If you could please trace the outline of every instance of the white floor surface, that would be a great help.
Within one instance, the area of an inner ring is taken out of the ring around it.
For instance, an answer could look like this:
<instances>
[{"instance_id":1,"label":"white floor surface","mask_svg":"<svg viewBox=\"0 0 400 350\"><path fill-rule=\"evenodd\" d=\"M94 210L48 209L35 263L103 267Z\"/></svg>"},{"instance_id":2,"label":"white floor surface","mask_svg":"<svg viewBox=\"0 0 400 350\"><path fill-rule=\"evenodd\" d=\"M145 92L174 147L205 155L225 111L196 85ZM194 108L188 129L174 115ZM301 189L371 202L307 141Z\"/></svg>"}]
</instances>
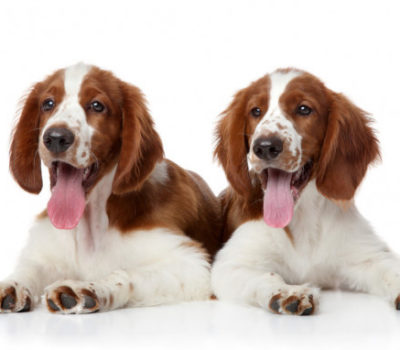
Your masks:
<instances>
[{"instance_id":1,"label":"white floor surface","mask_svg":"<svg viewBox=\"0 0 400 350\"><path fill-rule=\"evenodd\" d=\"M331 291L322 293L318 314L307 317L285 316L274 315L260 309L217 301L185 303L181 304L148 308L133 308L89 315L72 315L68 316L51 314L43 307L29 313L0 315L0 348L5 350L22 349L128 349L259 349L375 349L383 350L400 349L400 313L385 301L373 296L355 293Z\"/></svg>"}]
</instances>

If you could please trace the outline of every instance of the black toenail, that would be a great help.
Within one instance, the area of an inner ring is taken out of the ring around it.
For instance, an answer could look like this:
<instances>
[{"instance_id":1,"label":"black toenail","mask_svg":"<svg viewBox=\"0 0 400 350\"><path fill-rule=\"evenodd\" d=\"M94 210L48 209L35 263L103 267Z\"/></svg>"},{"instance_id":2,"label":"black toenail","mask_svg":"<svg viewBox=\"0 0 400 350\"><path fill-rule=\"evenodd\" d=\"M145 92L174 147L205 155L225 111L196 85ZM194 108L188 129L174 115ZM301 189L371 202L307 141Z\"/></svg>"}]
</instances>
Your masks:
<instances>
[{"instance_id":1,"label":"black toenail","mask_svg":"<svg viewBox=\"0 0 400 350\"><path fill-rule=\"evenodd\" d=\"M47 299L47 303L50 309L54 311L58 311L60 310L58 306L50 299Z\"/></svg>"},{"instance_id":2,"label":"black toenail","mask_svg":"<svg viewBox=\"0 0 400 350\"><path fill-rule=\"evenodd\" d=\"M84 308L86 308L90 309L96 306L96 301L91 297L87 295L85 295L84 298Z\"/></svg>"},{"instance_id":3,"label":"black toenail","mask_svg":"<svg viewBox=\"0 0 400 350\"><path fill-rule=\"evenodd\" d=\"M18 312L26 312L30 311L31 307L31 298L28 296L27 298L23 309Z\"/></svg>"},{"instance_id":4,"label":"black toenail","mask_svg":"<svg viewBox=\"0 0 400 350\"><path fill-rule=\"evenodd\" d=\"M77 302L74 297L73 297L70 295L65 293L61 293L60 298L61 303L66 309L70 309L76 306Z\"/></svg>"},{"instance_id":5,"label":"black toenail","mask_svg":"<svg viewBox=\"0 0 400 350\"><path fill-rule=\"evenodd\" d=\"M278 313L279 313L280 306L279 301L279 297L272 297L269 305L270 309Z\"/></svg>"},{"instance_id":6,"label":"black toenail","mask_svg":"<svg viewBox=\"0 0 400 350\"><path fill-rule=\"evenodd\" d=\"M13 295L8 294L3 300L1 304L1 308L5 310L11 310L15 305L15 299Z\"/></svg>"},{"instance_id":7,"label":"black toenail","mask_svg":"<svg viewBox=\"0 0 400 350\"><path fill-rule=\"evenodd\" d=\"M305 309L301 315L302 316L307 316L311 315L313 311L313 307L312 307Z\"/></svg>"},{"instance_id":8,"label":"black toenail","mask_svg":"<svg viewBox=\"0 0 400 350\"><path fill-rule=\"evenodd\" d=\"M285 308L288 312L292 313L296 313L298 311L299 301L297 301L299 300L295 301L287 305Z\"/></svg>"}]
</instances>

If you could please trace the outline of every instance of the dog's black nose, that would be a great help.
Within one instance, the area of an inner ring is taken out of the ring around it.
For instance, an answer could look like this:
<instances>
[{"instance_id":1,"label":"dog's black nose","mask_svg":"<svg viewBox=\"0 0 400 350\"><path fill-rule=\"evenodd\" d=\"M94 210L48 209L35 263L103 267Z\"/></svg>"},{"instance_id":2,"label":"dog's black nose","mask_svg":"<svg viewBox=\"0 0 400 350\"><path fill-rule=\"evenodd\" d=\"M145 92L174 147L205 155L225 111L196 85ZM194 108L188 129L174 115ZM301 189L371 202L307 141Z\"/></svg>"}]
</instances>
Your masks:
<instances>
[{"instance_id":1,"label":"dog's black nose","mask_svg":"<svg viewBox=\"0 0 400 350\"><path fill-rule=\"evenodd\" d=\"M73 144L74 140L74 134L69 130L65 128L50 128L44 133L43 137L43 141L45 145L48 150L54 153L61 153L65 151Z\"/></svg>"},{"instance_id":2,"label":"dog's black nose","mask_svg":"<svg viewBox=\"0 0 400 350\"><path fill-rule=\"evenodd\" d=\"M283 143L281 139L276 136L270 137L261 137L255 140L253 147L253 151L258 158L265 160L272 160L278 157L278 156L283 150Z\"/></svg>"}]
</instances>

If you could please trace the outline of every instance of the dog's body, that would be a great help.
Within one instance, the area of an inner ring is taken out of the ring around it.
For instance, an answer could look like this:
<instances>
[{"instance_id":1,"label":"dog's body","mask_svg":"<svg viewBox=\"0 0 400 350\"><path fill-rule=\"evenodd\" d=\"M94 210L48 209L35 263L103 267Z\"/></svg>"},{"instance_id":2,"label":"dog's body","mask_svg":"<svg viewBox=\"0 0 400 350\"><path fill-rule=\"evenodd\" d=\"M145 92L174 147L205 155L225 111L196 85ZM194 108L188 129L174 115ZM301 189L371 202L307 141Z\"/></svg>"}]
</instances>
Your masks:
<instances>
[{"instance_id":1,"label":"dog's body","mask_svg":"<svg viewBox=\"0 0 400 350\"><path fill-rule=\"evenodd\" d=\"M374 233L367 221L359 214L352 200L355 191L362 179L369 164L379 156L378 145L364 113L344 97L329 90L316 78L306 72L291 69L277 71L260 79L238 93L218 125L216 154L223 165L232 186L222 193L224 228L223 237L226 244L217 255L212 271L212 285L217 298L252 304L279 313L306 315L314 313L318 297L318 288L331 288L342 287L383 296L400 309L400 261Z\"/></svg>"},{"instance_id":2,"label":"dog's body","mask_svg":"<svg viewBox=\"0 0 400 350\"><path fill-rule=\"evenodd\" d=\"M208 299L211 293L209 278L210 258L218 248L219 215L220 208L216 198L200 177L163 158L162 144L153 126L141 93L138 89L119 80L110 73L91 66L80 64L59 71L35 86L28 97L13 136L10 157L10 167L18 183L29 192L38 193L42 187L40 160L49 168L52 188L52 195L46 212L40 215L31 231L29 240L15 271L8 279L0 284L0 312L29 311L44 292L47 307L51 312L72 313L84 313L119 308L127 305L144 306L187 300Z\"/></svg>"}]
</instances>

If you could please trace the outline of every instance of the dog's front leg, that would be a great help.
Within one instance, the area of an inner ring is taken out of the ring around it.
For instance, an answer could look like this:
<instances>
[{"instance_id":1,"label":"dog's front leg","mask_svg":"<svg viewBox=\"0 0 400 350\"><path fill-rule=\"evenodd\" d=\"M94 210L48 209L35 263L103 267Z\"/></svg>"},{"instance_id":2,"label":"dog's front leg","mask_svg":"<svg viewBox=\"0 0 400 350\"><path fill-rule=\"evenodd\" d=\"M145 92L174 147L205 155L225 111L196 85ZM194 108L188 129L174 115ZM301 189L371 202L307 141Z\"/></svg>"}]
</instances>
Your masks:
<instances>
[{"instance_id":1,"label":"dog's front leg","mask_svg":"<svg viewBox=\"0 0 400 350\"><path fill-rule=\"evenodd\" d=\"M16 268L12 274L5 280L0 283L0 312L10 312L29 311L33 309L34 305L39 303L45 287L57 280L75 276L71 266L71 262L74 258L73 252L75 247L71 232L63 232L56 229L51 225L48 219L44 218L36 221L30 232L28 241L18 260Z\"/></svg>"},{"instance_id":2,"label":"dog's front leg","mask_svg":"<svg viewBox=\"0 0 400 350\"><path fill-rule=\"evenodd\" d=\"M297 315L309 315L315 312L319 292L318 288L310 287L306 285L289 285L280 274L282 268L285 263L282 259L281 247L290 246L290 242L282 242L288 239L283 231L269 228L261 221L250 221L238 227L229 240L218 254L212 268L212 285L214 292L219 299L249 304L267 309L275 313Z\"/></svg>"},{"instance_id":3,"label":"dog's front leg","mask_svg":"<svg viewBox=\"0 0 400 350\"><path fill-rule=\"evenodd\" d=\"M47 284L55 277L55 272L50 264L45 263L41 264L26 257L22 256L15 271L5 280L0 283L0 312L16 312L31 311L35 305L39 303L44 287Z\"/></svg>"},{"instance_id":4,"label":"dog's front leg","mask_svg":"<svg viewBox=\"0 0 400 350\"><path fill-rule=\"evenodd\" d=\"M46 288L44 297L48 310L55 313L71 314L82 313L90 313L120 308L127 304L133 291L134 287L130 277L128 273L122 270L118 270L103 278L97 281L90 282L86 281L70 280L59 281L54 283Z\"/></svg>"},{"instance_id":5,"label":"dog's front leg","mask_svg":"<svg viewBox=\"0 0 400 350\"><path fill-rule=\"evenodd\" d=\"M54 283L45 289L45 297L47 306L50 311L64 314L81 313L89 313L99 311L107 311L128 306L150 306L190 300L206 300L211 296L210 279L210 266L205 253L199 244L182 235L175 234L165 229L155 229L135 233L124 238L124 243L128 253L124 260L124 264L129 268L118 269L99 278L89 278L85 281L79 280L65 280Z\"/></svg>"},{"instance_id":6,"label":"dog's front leg","mask_svg":"<svg viewBox=\"0 0 400 350\"><path fill-rule=\"evenodd\" d=\"M400 310L400 258L388 248L386 244L379 239L365 219L359 215L351 220L352 226L343 224L338 231L344 236L336 241L342 243L337 249L338 253L337 256L342 285L347 288L380 296L389 300L391 304Z\"/></svg>"}]
</instances>

